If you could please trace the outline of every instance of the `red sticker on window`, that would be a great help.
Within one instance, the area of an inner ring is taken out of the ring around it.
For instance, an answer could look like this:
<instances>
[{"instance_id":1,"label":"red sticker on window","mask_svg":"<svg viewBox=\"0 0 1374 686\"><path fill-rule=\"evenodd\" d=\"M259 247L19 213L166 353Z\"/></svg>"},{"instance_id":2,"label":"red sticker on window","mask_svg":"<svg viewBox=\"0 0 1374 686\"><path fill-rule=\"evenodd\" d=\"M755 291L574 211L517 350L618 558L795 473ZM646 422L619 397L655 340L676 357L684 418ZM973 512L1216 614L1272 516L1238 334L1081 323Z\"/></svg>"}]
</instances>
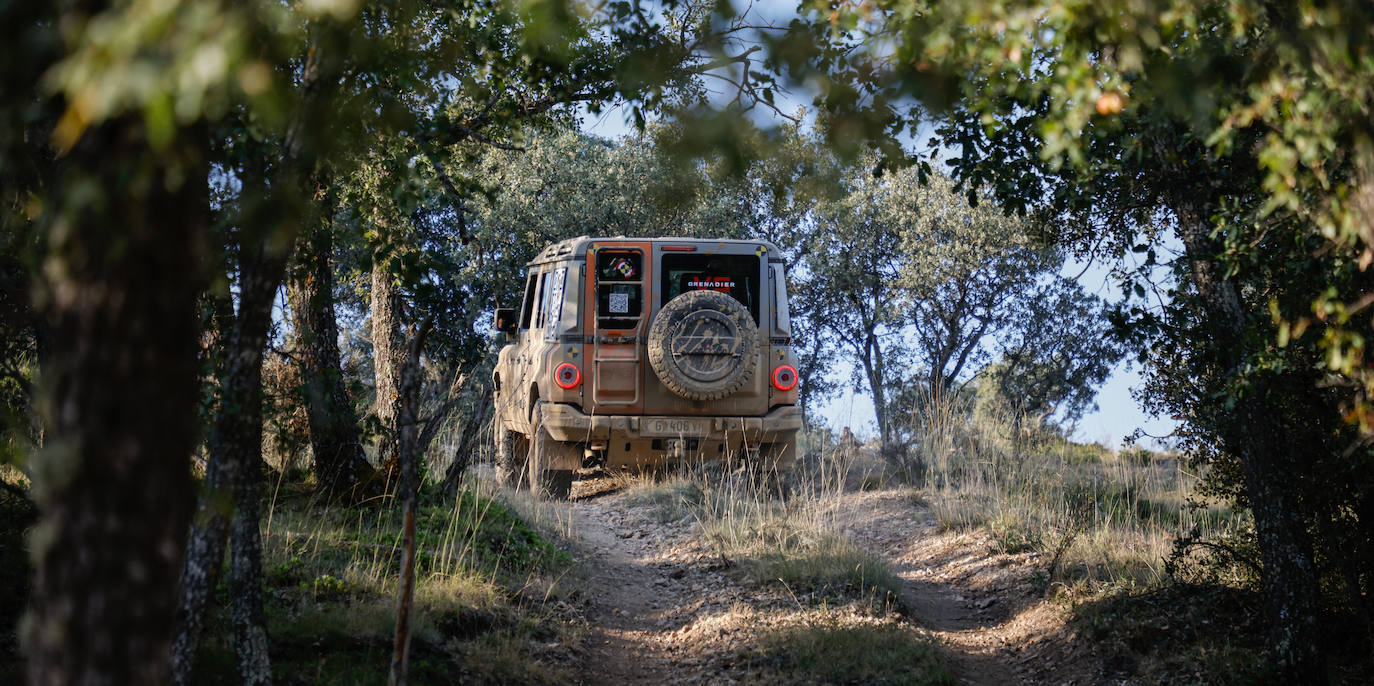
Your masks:
<instances>
[{"instance_id":1,"label":"red sticker on window","mask_svg":"<svg viewBox=\"0 0 1374 686\"><path fill-rule=\"evenodd\" d=\"M728 293L734 287L735 283L731 277L721 276L708 277L702 276L690 278L687 283L687 288L698 290L712 290L723 293Z\"/></svg>"}]
</instances>

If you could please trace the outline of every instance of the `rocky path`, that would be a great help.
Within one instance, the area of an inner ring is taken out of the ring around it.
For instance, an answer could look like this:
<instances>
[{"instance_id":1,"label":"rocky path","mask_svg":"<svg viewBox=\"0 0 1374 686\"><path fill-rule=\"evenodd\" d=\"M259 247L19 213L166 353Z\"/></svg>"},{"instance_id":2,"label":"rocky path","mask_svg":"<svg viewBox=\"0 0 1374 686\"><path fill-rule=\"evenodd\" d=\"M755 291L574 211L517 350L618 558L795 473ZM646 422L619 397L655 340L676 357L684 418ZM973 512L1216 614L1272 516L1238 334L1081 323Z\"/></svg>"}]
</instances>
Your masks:
<instances>
[{"instance_id":1,"label":"rocky path","mask_svg":"<svg viewBox=\"0 0 1374 686\"><path fill-rule=\"evenodd\" d=\"M590 663L601 667L604 672L587 675L589 684L603 679L608 683L666 683L679 669L659 634L672 615L678 612L683 599L671 583L673 571L664 569L639 532L625 522L624 514L606 506L602 502L579 505L576 513L577 525L587 552L586 564L595 570L588 574L589 597L588 618L592 628L588 641Z\"/></svg>"}]
</instances>

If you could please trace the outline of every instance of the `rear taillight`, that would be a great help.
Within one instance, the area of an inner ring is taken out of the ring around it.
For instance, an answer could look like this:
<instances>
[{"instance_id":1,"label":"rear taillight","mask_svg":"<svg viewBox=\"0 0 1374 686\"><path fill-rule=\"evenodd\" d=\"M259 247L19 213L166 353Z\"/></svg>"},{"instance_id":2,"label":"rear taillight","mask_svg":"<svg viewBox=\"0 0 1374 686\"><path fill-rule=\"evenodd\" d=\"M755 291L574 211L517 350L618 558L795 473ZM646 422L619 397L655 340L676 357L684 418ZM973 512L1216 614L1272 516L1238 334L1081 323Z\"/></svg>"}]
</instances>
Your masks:
<instances>
[{"instance_id":1,"label":"rear taillight","mask_svg":"<svg viewBox=\"0 0 1374 686\"><path fill-rule=\"evenodd\" d=\"M798 373L791 365L783 365L774 369L772 375L771 380L775 389L785 392L793 389L797 385L798 379Z\"/></svg>"},{"instance_id":2,"label":"rear taillight","mask_svg":"<svg viewBox=\"0 0 1374 686\"><path fill-rule=\"evenodd\" d=\"M565 390L569 390L578 386L581 381L581 372L578 366L571 363L566 362L559 365L554 372L554 382L561 388Z\"/></svg>"}]
</instances>

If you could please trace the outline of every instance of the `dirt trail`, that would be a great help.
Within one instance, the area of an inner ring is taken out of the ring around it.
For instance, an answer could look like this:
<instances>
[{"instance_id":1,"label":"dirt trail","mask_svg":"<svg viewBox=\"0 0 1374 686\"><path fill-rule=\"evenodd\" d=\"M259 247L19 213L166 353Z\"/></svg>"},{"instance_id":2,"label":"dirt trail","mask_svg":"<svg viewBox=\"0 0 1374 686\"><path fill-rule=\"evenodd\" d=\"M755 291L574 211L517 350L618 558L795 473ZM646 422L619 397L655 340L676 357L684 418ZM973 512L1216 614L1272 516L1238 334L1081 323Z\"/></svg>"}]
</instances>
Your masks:
<instances>
[{"instance_id":1,"label":"dirt trail","mask_svg":"<svg viewBox=\"0 0 1374 686\"><path fill-rule=\"evenodd\" d=\"M589 633L586 646L584 683L757 683L746 665L731 664L729 655L753 632L759 616L738 608L758 604L759 590L741 587L698 536L691 518L663 524L654 520L648 511L614 495L576 500L571 504L585 579ZM912 623L942 644L960 684L1096 684L1095 658L1066 633L1064 611L1041 598L1028 580L1038 564L1033 555L995 555L987 535L939 533L931 515L897 490L851 493L821 502L839 530L858 544L889 561L903 583L903 604L909 609Z\"/></svg>"},{"instance_id":2,"label":"dirt trail","mask_svg":"<svg viewBox=\"0 0 1374 686\"><path fill-rule=\"evenodd\" d=\"M576 525L587 553L586 564L595 570L588 575L589 595L588 619L592 628L589 640L590 663L601 667L605 671L588 677L588 683L603 680L608 683L630 683L667 682L676 671L673 658L654 635L677 609L680 597L665 588L663 572L651 559L642 539L633 538L635 532L626 528L623 517L607 506L604 501L581 503L575 511Z\"/></svg>"},{"instance_id":3,"label":"dirt trail","mask_svg":"<svg viewBox=\"0 0 1374 686\"><path fill-rule=\"evenodd\" d=\"M994 552L990 536L985 533L940 532L933 516L901 492L890 490L847 494L831 503L836 522L851 538L871 552L888 560L903 583L904 601L916 622L942 643L961 684L1097 684L1096 656L1067 630L1067 612L1044 598L1030 578L1040 566L1036 553L1002 554Z\"/></svg>"},{"instance_id":4,"label":"dirt trail","mask_svg":"<svg viewBox=\"0 0 1374 686\"><path fill-rule=\"evenodd\" d=\"M584 684L716 683L707 673L720 670L708 645L731 633L707 626L746 592L723 572L724 566L709 553L694 536L691 519L664 523L654 520L645 508L630 506L615 495L573 501L574 528L580 540L589 626Z\"/></svg>"}]
</instances>

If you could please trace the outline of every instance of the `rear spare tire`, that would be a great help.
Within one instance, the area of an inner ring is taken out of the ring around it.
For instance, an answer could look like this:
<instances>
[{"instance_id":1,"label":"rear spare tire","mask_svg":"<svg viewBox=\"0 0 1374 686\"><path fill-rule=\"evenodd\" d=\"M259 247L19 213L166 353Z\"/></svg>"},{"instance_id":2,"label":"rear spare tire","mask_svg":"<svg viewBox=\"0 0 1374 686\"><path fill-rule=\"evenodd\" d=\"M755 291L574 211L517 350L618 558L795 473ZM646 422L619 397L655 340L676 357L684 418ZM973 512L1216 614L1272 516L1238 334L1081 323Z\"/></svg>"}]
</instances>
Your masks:
<instances>
[{"instance_id":1,"label":"rear spare tire","mask_svg":"<svg viewBox=\"0 0 1374 686\"><path fill-rule=\"evenodd\" d=\"M651 366L664 386L679 396L694 400L715 400L734 394L750 382L757 364L758 329L746 307L731 296L716 291L700 290L682 294L664 305L653 320L648 337L648 355Z\"/></svg>"}]
</instances>

